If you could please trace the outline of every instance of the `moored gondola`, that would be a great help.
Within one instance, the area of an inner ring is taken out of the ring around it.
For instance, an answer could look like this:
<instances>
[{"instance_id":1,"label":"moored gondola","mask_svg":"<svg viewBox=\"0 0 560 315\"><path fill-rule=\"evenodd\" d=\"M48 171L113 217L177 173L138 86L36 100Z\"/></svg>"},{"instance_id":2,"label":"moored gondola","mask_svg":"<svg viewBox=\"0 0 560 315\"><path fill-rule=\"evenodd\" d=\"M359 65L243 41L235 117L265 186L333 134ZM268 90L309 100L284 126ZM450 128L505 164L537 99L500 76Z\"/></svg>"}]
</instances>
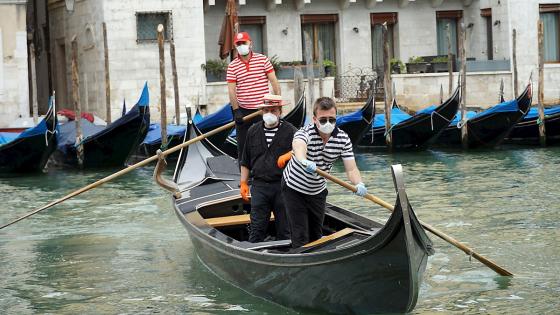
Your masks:
<instances>
[{"instance_id":1,"label":"moored gondola","mask_svg":"<svg viewBox=\"0 0 560 315\"><path fill-rule=\"evenodd\" d=\"M102 127L91 124L87 120L81 119L84 139L79 144L75 142L76 136L76 131L75 122L72 121L60 126L59 141L58 147L52 157L54 164L62 166L89 168L119 167L124 166L129 157L137 151L138 147L147 134L150 121L149 110L149 94L146 82L139 100L135 106L127 113L106 127ZM80 166L78 158L78 149L81 145L83 149L83 160Z\"/></svg>"},{"instance_id":2,"label":"moored gondola","mask_svg":"<svg viewBox=\"0 0 560 315\"><path fill-rule=\"evenodd\" d=\"M337 126L341 129L347 133L351 140L353 145L356 147L361 140L371 127L373 121L375 116L375 102L374 95L373 92L361 109L352 113L346 115L338 116L336 122Z\"/></svg>"},{"instance_id":3,"label":"moored gondola","mask_svg":"<svg viewBox=\"0 0 560 315\"><path fill-rule=\"evenodd\" d=\"M438 106L431 106L418 112L413 116L406 118L406 116L402 115L393 121L393 116L391 129L392 137L392 149L418 149L427 147L430 142L437 138L440 133L447 127L456 115L459 105L460 98L459 87L457 87L453 94L444 102ZM387 148L385 136L386 129L384 123L384 115L380 115L379 119L360 141L360 145L370 148ZM398 108L394 100L393 108Z\"/></svg>"},{"instance_id":4,"label":"moored gondola","mask_svg":"<svg viewBox=\"0 0 560 315\"><path fill-rule=\"evenodd\" d=\"M56 148L57 141L56 137L57 121L55 106L51 105L45 117L34 127L27 129L22 132L14 132L0 133L0 173L22 173L39 172L43 170L51 154Z\"/></svg>"},{"instance_id":5,"label":"moored gondola","mask_svg":"<svg viewBox=\"0 0 560 315\"><path fill-rule=\"evenodd\" d=\"M239 178L239 171L235 160L228 156L214 154L204 141L192 145L182 151L173 177L178 189L173 200L176 215L187 230L200 260L215 274L238 287L250 293L294 309L309 309L321 312L348 314L393 313L409 312L415 307L428 256L433 253L432 244L418 220L406 196L400 167L393 167L393 174L398 196L394 212L385 224L378 223L362 216L331 204L327 205L323 233L329 237L293 250L289 239L255 243L247 242L247 225L249 221L250 206L241 199L237 185ZM270 225L270 234L274 235L274 225ZM191 139L196 132L190 127Z\"/></svg>"},{"instance_id":6,"label":"moored gondola","mask_svg":"<svg viewBox=\"0 0 560 315\"><path fill-rule=\"evenodd\" d=\"M284 120L289 122L297 128L301 128L304 124L306 119L306 111L305 96L303 93L298 102L294 108L283 117ZM228 155L232 157L237 158L238 154L237 149L237 143L235 129L232 133L227 136L224 142L217 142L210 138L210 142L211 142L222 151Z\"/></svg>"},{"instance_id":7,"label":"moored gondola","mask_svg":"<svg viewBox=\"0 0 560 315\"><path fill-rule=\"evenodd\" d=\"M473 117L467 120L468 140L468 148L489 147L493 147L499 145L508 134L517 122L523 118L527 113L531 104L532 97L531 84L528 84L523 93L514 100L504 102L477 114ZM434 143L434 145L453 146L461 146L461 131L460 124L450 124L440 135Z\"/></svg>"},{"instance_id":8,"label":"moored gondola","mask_svg":"<svg viewBox=\"0 0 560 315\"><path fill-rule=\"evenodd\" d=\"M547 145L556 145L560 144L560 106L547 109L544 110L545 117L544 121L540 122L538 115L538 110L532 107L526 117L515 125L509 135L504 141L504 144L536 145L540 145L539 132L539 123L545 124L546 142Z\"/></svg>"}]
</instances>

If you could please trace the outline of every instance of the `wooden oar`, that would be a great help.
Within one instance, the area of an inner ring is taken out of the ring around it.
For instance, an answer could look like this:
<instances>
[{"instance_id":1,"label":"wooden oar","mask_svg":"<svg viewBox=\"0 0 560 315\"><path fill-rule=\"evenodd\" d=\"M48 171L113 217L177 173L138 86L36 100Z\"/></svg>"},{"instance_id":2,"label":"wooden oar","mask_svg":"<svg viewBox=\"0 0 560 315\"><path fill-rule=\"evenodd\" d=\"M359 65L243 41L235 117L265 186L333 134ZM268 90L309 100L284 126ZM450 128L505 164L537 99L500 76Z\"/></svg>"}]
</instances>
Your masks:
<instances>
[{"instance_id":1,"label":"wooden oar","mask_svg":"<svg viewBox=\"0 0 560 315\"><path fill-rule=\"evenodd\" d=\"M494 262L477 253L472 249L448 235L426 223L420 221L423 227L435 235L453 245L464 252L468 255L473 257L502 276L513 276L513 273L498 265ZM317 169L316 172L321 176L329 180L354 192L357 190L354 186L324 171ZM363 197L391 211L394 211L394 207L390 204L368 193Z\"/></svg>"},{"instance_id":2,"label":"wooden oar","mask_svg":"<svg viewBox=\"0 0 560 315\"><path fill-rule=\"evenodd\" d=\"M154 161L158 160L158 156L155 155L148 158L119 171L113 174L103 178L93 183L79 189L67 195L33 211L10 222L1 226L0 225L0 230L18 222L35 214L51 207L82 193L97 187L114 179L128 173L133 170L146 165ZM181 144L162 152L162 156L166 156L192 144L202 140L208 137L228 129L234 127L235 123L234 121L232 122L189 140ZM244 121L248 121L262 114L262 110L260 110L244 117Z\"/></svg>"}]
</instances>

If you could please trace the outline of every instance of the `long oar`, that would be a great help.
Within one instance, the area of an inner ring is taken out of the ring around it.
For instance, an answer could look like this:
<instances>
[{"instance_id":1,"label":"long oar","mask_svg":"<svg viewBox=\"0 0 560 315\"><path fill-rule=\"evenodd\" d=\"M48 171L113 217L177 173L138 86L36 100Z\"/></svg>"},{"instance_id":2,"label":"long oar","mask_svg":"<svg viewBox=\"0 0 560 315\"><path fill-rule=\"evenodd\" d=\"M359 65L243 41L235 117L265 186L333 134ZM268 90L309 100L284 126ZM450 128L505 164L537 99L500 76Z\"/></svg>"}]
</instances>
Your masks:
<instances>
[{"instance_id":1,"label":"long oar","mask_svg":"<svg viewBox=\"0 0 560 315\"><path fill-rule=\"evenodd\" d=\"M472 249L448 235L426 223L420 221L420 222L424 228L442 239L453 245L467 254L473 257L502 276L513 276L513 273L498 265L494 262L477 253ZM344 187L351 191L356 192L357 189L352 185L330 174L319 169L315 170L319 175ZM394 211L394 207L390 204L370 194L366 194L364 197L369 200L391 211Z\"/></svg>"},{"instance_id":2,"label":"long oar","mask_svg":"<svg viewBox=\"0 0 560 315\"><path fill-rule=\"evenodd\" d=\"M114 179L128 173L133 170L146 165L158 159L157 155L148 158L130 166L115 173L77 190L40 208L39 208L4 225L0 226L0 230L18 222L35 214L51 207L82 193L97 187ZM166 156L192 144L202 140L208 137L228 129L234 127L235 122L232 122L208 132L162 152L162 156ZM244 121L248 121L262 114L262 110L260 110L244 117Z\"/></svg>"}]
</instances>

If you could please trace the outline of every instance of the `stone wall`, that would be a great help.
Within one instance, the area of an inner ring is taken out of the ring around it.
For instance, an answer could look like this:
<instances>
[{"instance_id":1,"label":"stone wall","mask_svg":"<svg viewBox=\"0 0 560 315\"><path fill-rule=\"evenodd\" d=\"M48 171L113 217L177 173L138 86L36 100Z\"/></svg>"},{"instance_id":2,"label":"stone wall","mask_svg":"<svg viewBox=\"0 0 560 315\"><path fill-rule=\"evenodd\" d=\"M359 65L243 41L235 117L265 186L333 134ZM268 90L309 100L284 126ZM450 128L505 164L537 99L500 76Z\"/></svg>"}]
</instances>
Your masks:
<instances>
[{"instance_id":1,"label":"stone wall","mask_svg":"<svg viewBox=\"0 0 560 315\"><path fill-rule=\"evenodd\" d=\"M25 2L17 3L12 0L13 4L0 4L0 127L4 127L12 125L19 118L26 118L30 116L28 79L26 32L26 15Z\"/></svg>"},{"instance_id":2,"label":"stone wall","mask_svg":"<svg viewBox=\"0 0 560 315\"><path fill-rule=\"evenodd\" d=\"M449 77L447 73L433 73L431 74L419 74L393 75L393 79L396 89L396 96L397 102L415 111L419 110L432 105L440 103L440 89L443 85L443 96L444 101L449 95L448 91ZM501 80L504 80L504 99L512 99L511 83L512 77L511 72L475 72L467 74L467 84L466 103L468 107L487 108L498 104ZM454 73L453 88L457 88L458 73Z\"/></svg>"}]
</instances>

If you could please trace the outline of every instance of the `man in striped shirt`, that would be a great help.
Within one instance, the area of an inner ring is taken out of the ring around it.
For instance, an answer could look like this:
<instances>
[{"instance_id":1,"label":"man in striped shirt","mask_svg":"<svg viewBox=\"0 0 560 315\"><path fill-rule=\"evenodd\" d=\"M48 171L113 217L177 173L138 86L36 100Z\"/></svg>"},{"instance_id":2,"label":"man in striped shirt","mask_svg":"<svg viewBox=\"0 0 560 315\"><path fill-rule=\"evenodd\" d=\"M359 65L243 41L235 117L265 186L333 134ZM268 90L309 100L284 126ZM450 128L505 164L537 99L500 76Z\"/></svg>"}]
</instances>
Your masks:
<instances>
[{"instance_id":1,"label":"man in striped shirt","mask_svg":"<svg viewBox=\"0 0 560 315\"><path fill-rule=\"evenodd\" d=\"M291 231L292 247L297 248L322 237L322 228L326 204L327 191L325 179L315 172L317 168L329 172L337 159L341 156L349 180L356 186L357 190L356 194L363 197L367 191L355 162L351 140L347 134L336 126L336 106L333 99L326 97L321 97L315 103L313 109L313 123L303 127L294 136L293 145L293 157L288 163L283 173L282 192L286 206L287 216Z\"/></svg>"},{"instance_id":2,"label":"man in striped shirt","mask_svg":"<svg viewBox=\"0 0 560 315\"><path fill-rule=\"evenodd\" d=\"M236 125L236 133L238 148L238 157L240 161L245 142L247 131L256 120L249 122L244 122L243 117L256 111L257 106L261 105L263 96L269 93L269 80L275 95L281 95L280 87L270 60L265 56L258 53L252 52L252 43L249 34L245 32L237 33L234 41L238 52L238 57L229 64L227 71L227 77L229 97Z\"/></svg>"},{"instance_id":3,"label":"man in striped shirt","mask_svg":"<svg viewBox=\"0 0 560 315\"><path fill-rule=\"evenodd\" d=\"M281 96L271 95L265 95L264 104L259 107L263 109L263 118L261 122L252 125L247 134L247 140L240 163L241 167L240 194L245 201L249 201L249 188L248 179L252 178L251 193L251 202L249 242L261 242L265 239L272 211L275 217L276 239L289 239L290 235L283 201L280 190L280 184L282 176L282 169L277 166L277 161L282 155L291 154L293 137L297 129L288 122L280 119L283 104Z\"/></svg>"}]
</instances>

